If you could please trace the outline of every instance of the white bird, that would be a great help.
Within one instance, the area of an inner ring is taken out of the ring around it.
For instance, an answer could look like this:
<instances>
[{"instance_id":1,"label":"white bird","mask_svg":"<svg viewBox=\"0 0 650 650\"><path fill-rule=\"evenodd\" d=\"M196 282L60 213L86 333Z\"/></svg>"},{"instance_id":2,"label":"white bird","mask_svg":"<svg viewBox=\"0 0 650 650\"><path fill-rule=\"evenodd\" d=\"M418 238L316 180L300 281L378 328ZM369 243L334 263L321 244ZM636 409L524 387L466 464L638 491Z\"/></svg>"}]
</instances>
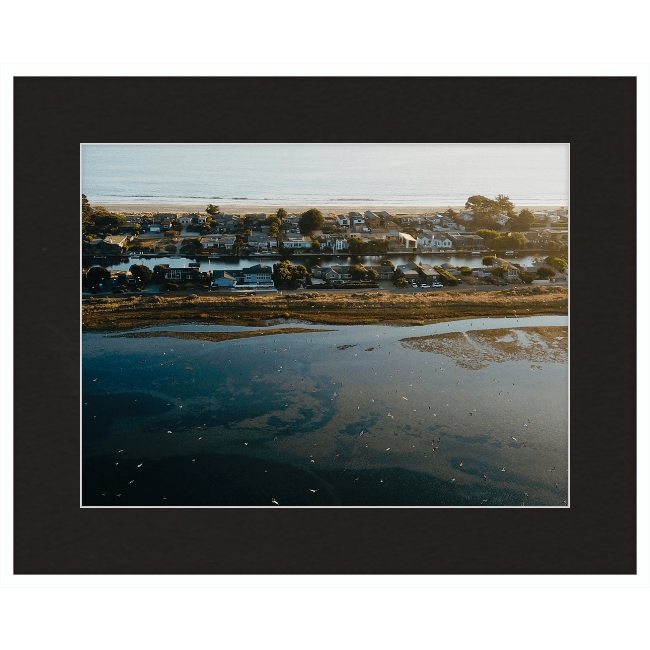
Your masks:
<instances>
[{"instance_id":1,"label":"white bird","mask_svg":"<svg viewBox=\"0 0 650 650\"><path fill-rule=\"evenodd\" d=\"M385 450L387 451L391 449L391 448L390 447Z\"/></svg>"},{"instance_id":2,"label":"white bird","mask_svg":"<svg viewBox=\"0 0 650 650\"><path fill-rule=\"evenodd\" d=\"M280 504L273 498L271 499L273 500L271 500L273 504L278 505Z\"/></svg>"},{"instance_id":3,"label":"white bird","mask_svg":"<svg viewBox=\"0 0 650 650\"><path fill-rule=\"evenodd\" d=\"M117 453L122 453L123 451L123 449L120 450L119 449Z\"/></svg>"},{"instance_id":4,"label":"white bird","mask_svg":"<svg viewBox=\"0 0 650 650\"><path fill-rule=\"evenodd\" d=\"M246 441L245 443L244 443L246 447L248 444Z\"/></svg>"},{"instance_id":5,"label":"white bird","mask_svg":"<svg viewBox=\"0 0 650 650\"><path fill-rule=\"evenodd\" d=\"M170 430L167 431L168 434L172 434L172 431Z\"/></svg>"},{"instance_id":6,"label":"white bird","mask_svg":"<svg viewBox=\"0 0 650 650\"><path fill-rule=\"evenodd\" d=\"M199 440L203 439L202 438L202 436L197 439Z\"/></svg>"},{"instance_id":7,"label":"white bird","mask_svg":"<svg viewBox=\"0 0 650 650\"><path fill-rule=\"evenodd\" d=\"M128 482L130 483L128 484L132 484L134 481L134 480L132 480Z\"/></svg>"},{"instance_id":8,"label":"white bird","mask_svg":"<svg viewBox=\"0 0 650 650\"><path fill-rule=\"evenodd\" d=\"M511 436L512 440L517 441L517 439L516 438Z\"/></svg>"},{"instance_id":9,"label":"white bird","mask_svg":"<svg viewBox=\"0 0 650 650\"><path fill-rule=\"evenodd\" d=\"M318 491L317 489L310 489L311 492L314 493Z\"/></svg>"},{"instance_id":10,"label":"white bird","mask_svg":"<svg viewBox=\"0 0 650 650\"><path fill-rule=\"evenodd\" d=\"M504 469L503 467L501 471L504 472L506 471L505 466Z\"/></svg>"},{"instance_id":11,"label":"white bird","mask_svg":"<svg viewBox=\"0 0 650 650\"><path fill-rule=\"evenodd\" d=\"M450 480L452 481L450 482L454 482L457 480L454 478Z\"/></svg>"},{"instance_id":12,"label":"white bird","mask_svg":"<svg viewBox=\"0 0 650 650\"><path fill-rule=\"evenodd\" d=\"M143 463L141 463L137 465L138 468L142 466Z\"/></svg>"}]
</instances>

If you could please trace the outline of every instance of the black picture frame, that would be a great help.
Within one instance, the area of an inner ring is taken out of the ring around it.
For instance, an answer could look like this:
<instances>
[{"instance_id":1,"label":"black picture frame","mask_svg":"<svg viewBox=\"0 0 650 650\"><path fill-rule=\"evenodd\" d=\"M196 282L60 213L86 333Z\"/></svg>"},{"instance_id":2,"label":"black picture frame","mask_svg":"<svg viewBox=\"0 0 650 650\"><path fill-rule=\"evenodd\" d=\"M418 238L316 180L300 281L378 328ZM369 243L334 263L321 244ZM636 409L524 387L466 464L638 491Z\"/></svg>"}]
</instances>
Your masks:
<instances>
[{"instance_id":1,"label":"black picture frame","mask_svg":"<svg viewBox=\"0 0 650 650\"><path fill-rule=\"evenodd\" d=\"M532 574L634 574L636 570L636 293L636 232L636 81L634 77L18 77L14 79L14 574L349 574L353 575ZM79 504L80 254L80 142L567 142L571 144L570 433L570 507L534 509L393 508L251 509L81 509ZM624 255L623 271L609 252L617 250Z\"/></svg>"}]
</instances>

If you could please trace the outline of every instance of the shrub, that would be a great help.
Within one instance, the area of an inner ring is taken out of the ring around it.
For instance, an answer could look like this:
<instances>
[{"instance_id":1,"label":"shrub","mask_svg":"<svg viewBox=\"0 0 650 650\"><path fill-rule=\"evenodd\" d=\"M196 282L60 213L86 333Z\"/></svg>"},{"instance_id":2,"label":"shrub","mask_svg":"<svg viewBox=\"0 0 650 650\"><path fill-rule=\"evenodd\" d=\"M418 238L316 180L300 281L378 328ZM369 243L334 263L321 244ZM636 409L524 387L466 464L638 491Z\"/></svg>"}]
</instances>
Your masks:
<instances>
[{"instance_id":1,"label":"shrub","mask_svg":"<svg viewBox=\"0 0 650 650\"><path fill-rule=\"evenodd\" d=\"M467 276L471 276L472 272L471 268L467 266L463 266L459 269L460 271L462 276L467 277Z\"/></svg>"},{"instance_id":2,"label":"shrub","mask_svg":"<svg viewBox=\"0 0 650 650\"><path fill-rule=\"evenodd\" d=\"M531 284L535 277L534 275L526 272L521 272L520 275L520 279L526 284Z\"/></svg>"}]
</instances>

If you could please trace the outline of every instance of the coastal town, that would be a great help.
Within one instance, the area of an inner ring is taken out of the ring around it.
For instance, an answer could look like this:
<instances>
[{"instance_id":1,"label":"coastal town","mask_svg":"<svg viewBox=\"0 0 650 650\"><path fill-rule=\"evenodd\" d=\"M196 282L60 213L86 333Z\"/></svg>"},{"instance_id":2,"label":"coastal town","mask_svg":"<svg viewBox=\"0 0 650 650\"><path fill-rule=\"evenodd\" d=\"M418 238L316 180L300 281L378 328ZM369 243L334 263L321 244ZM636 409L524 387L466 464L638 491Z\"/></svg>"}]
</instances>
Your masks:
<instances>
[{"instance_id":1,"label":"coastal town","mask_svg":"<svg viewBox=\"0 0 650 650\"><path fill-rule=\"evenodd\" d=\"M533 211L523 209L517 214L509 203L507 212L485 214L474 196L475 209L432 211L427 214L390 213L385 210L323 214L315 208L296 215L281 208L273 213L229 214L212 205L198 212L112 212L100 207L93 209L83 196L82 246L83 266L82 289L92 294L106 292L170 291L203 289L225 293L261 294L308 287L317 290L365 288L389 288L393 290L438 290L444 288L496 287L514 284L566 283L568 278L568 209L563 207ZM471 256L471 263L458 266L449 261L452 255ZM128 269L111 270L115 262L132 262ZM220 268L205 270L205 261L221 261ZM518 264L516 258L523 254L535 260L527 264ZM222 268L227 261L238 262L230 268ZM294 258L311 262L292 264ZM250 265L242 266L242 260L250 260Z\"/></svg>"}]
</instances>

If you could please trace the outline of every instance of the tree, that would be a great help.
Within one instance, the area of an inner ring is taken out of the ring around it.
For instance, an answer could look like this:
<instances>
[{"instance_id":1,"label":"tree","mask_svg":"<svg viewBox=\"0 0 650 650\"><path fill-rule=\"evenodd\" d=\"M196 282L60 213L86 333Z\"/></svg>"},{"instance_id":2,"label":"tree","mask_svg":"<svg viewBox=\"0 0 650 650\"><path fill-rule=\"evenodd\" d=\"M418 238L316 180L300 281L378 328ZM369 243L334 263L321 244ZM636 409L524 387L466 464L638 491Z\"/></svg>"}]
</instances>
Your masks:
<instances>
[{"instance_id":1,"label":"tree","mask_svg":"<svg viewBox=\"0 0 650 650\"><path fill-rule=\"evenodd\" d=\"M460 271L462 276L467 277L467 276L471 276L472 272L471 268L467 266L463 266L459 269Z\"/></svg>"},{"instance_id":2,"label":"tree","mask_svg":"<svg viewBox=\"0 0 650 650\"><path fill-rule=\"evenodd\" d=\"M324 222L324 218L322 214L319 210L312 208L301 215L299 222L299 229L303 235L310 235L315 231L322 227Z\"/></svg>"},{"instance_id":3,"label":"tree","mask_svg":"<svg viewBox=\"0 0 650 650\"><path fill-rule=\"evenodd\" d=\"M349 250L352 255L361 255L365 253L367 249L367 245L364 240L357 236L352 236L348 241L348 246Z\"/></svg>"},{"instance_id":4,"label":"tree","mask_svg":"<svg viewBox=\"0 0 650 650\"><path fill-rule=\"evenodd\" d=\"M557 271L562 272L568 267L567 261L561 258L553 256L550 256L545 259L545 263L556 269Z\"/></svg>"},{"instance_id":5,"label":"tree","mask_svg":"<svg viewBox=\"0 0 650 650\"><path fill-rule=\"evenodd\" d=\"M303 278L307 276L308 272L305 266L300 264L295 266L291 264L288 259L273 265L273 280L277 283L287 284Z\"/></svg>"},{"instance_id":6,"label":"tree","mask_svg":"<svg viewBox=\"0 0 650 650\"><path fill-rule=\"evenodd\" d=\"M403 288L407 286L408 284L408 280L405 278L401 278L396 281L396 286L399 288Z\"/></svg>"},{"instance_id":7,"label":"tree","mask_svg":"<svg viewBox=\"0 0 650 650\"><path fill-rule=\"evenodd\" d=\"M541 279L548 279L551 277L555 276L555 272L551 269L546 267L542 267L537 270L537 276Z\"/></svg>"},{"instance_id":8,"label":"tree","mask_svg":"<svg viewBox=\"0 0 650 650\"><path fill-rule=\"evenodd\" d=\"M91 217L93 210L86 196L82 193L82 221L86 222L91 220Z\"/></svg>"},{"instance_id":9,"label":"tree","mask_svg":"<svg viewBox=\"0 0 650 650\"><path fill-rule=\"evenodd\" d=\"M506 276L507 268L505 265L503 265L493 269L490 274L496 278L503 278Z\"/></svg>"},{"instance_id":10,"label":"tree","mask_svg":"<svg viewBox=\"0 0 650 650\"><path fill-rule=\"evenodd\" d=\"M355 280L364 280L367 274L367 271L364 266L359 264L353 265L350 269L350 273Z\"/></svg>"},{"instance_id":11,"label":"tree","mask_svg":"<svg viewBox=\"0 0 650 650\"><path fill-rule=\"evenodd\" d=\"M86 275L87 281L90 287L94 287L107 281L111 276L110 272L106 268L99 266L96 266L89 268Z\"/></svg>"},{"instance_id":12,"label":"tree","mask_svg":"<svg viewBox=\"0 0 650 650\"><path fill-rule=\"evenodd\" d=\"M153 269L153 277L158 281L160 281L164 279L164 275L167 268L166 266L160 265L155 265Z\"/></svg>"},{"instance_id":13,"label":"tree","mask_svg":"<svg viewBox=\"0 0 650 650\"><path fill-rule=\"evenodd\" d=\"M206 208L206 212L210 215L215 215L213 214L219 213L219 206L214 206L216 205L209 204Z\"/></svg>"},{"instance_id":14,"label":"tree","mask_svg":"<svg viewBox=\"0 0 650 650\"><path fill-rule=\"evenodd\" d=\"M277 214L277 218L278 218L280 222L287 216L287 211L283 208L279 208L276 214Z\"/></svg>"},{"instance_id":15,"label":"tree","mask_svg":"<svg viewBox=\"0 0 650 650\"><path fill-rule=\"evenodd\" d=\"M151 269L144 265L135 264L130 267L130 271L132 275L137 280L141 282L147 282L152 279L153 273Z\"/></svg>"},{"instance_id":16,"label":"tree","mask_svg":"<svg viewBox=\"0 0 650 650\"><path fill-rule=\"evenodd\" d=\"M535 277L534 275L526 272L521 272L519 276L522 281L526 284L531 284Z\"/></svg>"},{"instance_id":17,"label":"tree","mask_svg":"<svg viewBox=\"0 0 650 650\"><path fill-rule=\"evenodd\" d=\"M535 221L533 213L526 209L522 209L517 216L512 216L507 226L513 231L522 232L529 231Z\"/></svg>"},{"instance_id":18,"label":"tree","mask_svg":"<svg viewBox=\"0 0 650 650\"><path fill-rule=\"evenodd\" d=\"M442 214L452 219L456 219L459 215L459 213L455 211L451 208L449 208L444 212Z\"/></svg>"},{"instance_id":19,"label":"tree","mask_svg":"<svg viewBox=\"0 0 650 650\"><path fill-rule=\"evenodd\" d=\"M496 258L495 256L484 256L482 260L482 265L485 266L491 266L493 265Z\"/></svg>"},{"instance_id":20,"label":"tree","mask_svg":"<svg viewBox=\"0 0 650 650\"><path fill-rule=\"evenodd\" d=\"M376 281L379 276L379 274L376 270L372 268L368 270L367 274L368 280L372 281Z\"/></svg>"}]
</instances>

